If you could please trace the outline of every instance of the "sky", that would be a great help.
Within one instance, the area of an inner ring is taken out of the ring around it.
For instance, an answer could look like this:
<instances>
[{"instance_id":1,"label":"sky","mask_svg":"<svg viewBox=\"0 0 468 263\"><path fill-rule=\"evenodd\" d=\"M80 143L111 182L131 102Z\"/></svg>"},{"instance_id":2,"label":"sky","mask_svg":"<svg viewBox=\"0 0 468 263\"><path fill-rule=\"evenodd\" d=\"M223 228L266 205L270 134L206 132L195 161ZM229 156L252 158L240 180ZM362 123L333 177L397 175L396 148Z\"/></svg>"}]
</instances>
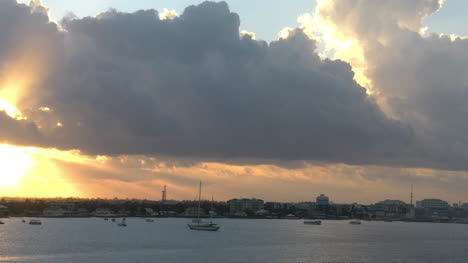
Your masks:
<instances>
[{"instance_id":1,"label":"sky","mask_svg":"<svg viewBox=\"0 0 468 263\"><path fill-rule=\"evenodd\" d=\"M191 1L141 1L96 0L91 4L78 1L59 0L29 1L0 0L0 195L11 196L54 197L61 196L159 199L162 187L167 184L169 199L194 199L198 180L204 181L204 195L220 200L242 197L253 197L273 201L310 201L320 194L326 194L336 203L371 203L387 199L409 201L411 185L416 199L439 198L452 202L468 202L468 164L468 125L465 120L468 110L465 104L468 88L468 39L466 11L468 4L460 0L384 0L268 1L264 0L215 2Z\"/></svg>"},{"instance_id":2,"label":"sky","mask_svg":"<svg viewBox=\"0 0 468 263\"><path fill-rule=\"evenodd\" d=\"M296 0L292 1L282 0L275 1L261 0L248 1L236 0L226 1L232 11L241 15L241 30L245 30L255 32L258 38L263 40L270 41L277 39L279 32L285 27L298 27L297 18L302 14L315 11L316 0ZM83 1L65 0L42 0L43 4L50 8L50 17L56 21L60 21L66 14L72 13L79 17L93 16L108 9L113 8L125 12L134 12L141 9L155 9L162 12L165 9L174 10L180 14L187 6L199 4L204 0L137 0L133 1L117 0L94 0L92 4ZM425 20L424 24L429 28L429 32L434 32L447 34L468 35L468 30L466 26L468 18L465 14L468 4L465 0L449 0L444 5L443 9L432 15ZM29 0L23 0L19 2L27 3Z\"/></svg>"}]
</instances>

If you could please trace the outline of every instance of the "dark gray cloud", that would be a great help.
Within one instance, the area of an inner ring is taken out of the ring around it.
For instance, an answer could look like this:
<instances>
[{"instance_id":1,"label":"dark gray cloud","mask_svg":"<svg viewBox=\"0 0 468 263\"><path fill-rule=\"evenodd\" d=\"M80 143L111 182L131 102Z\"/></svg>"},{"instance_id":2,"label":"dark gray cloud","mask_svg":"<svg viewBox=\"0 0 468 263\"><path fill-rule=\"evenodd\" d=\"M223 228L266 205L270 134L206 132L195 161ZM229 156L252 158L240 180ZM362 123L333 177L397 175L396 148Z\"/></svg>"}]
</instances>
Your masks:
<instances>
[{"instance_id":1,"label":"dark gray cloud","mask_svg":"<svg viewBox=\"0 0 468 263\"><path fill-rule=\"evenodd\" d=\"M214 158L247 158L293 160L317 160L335 162L385 164L401 162L400 152L405 150L412 140L412 131L400 123L388 118L377 105L353 79L354 74L348 63L319 58L316 51L316 43L299 30L292 31L289 37L270 43L255 40L248 36L239 36L239 16L230 12L226 3L206 2L197 6L189 6L181 16L172 20L160 20L156 11L146 10L129 14L111 10L94 17L79 19L66 19L61 23L66 32L60 32L47 21L43 12L30 12L26 6L13 4L9 1L0 0L0 10L11 12L22 10L15 19L37 17L43 20L23 23L41 24L49 30L41 30L41 36L50 36L58 47L50 56L56 63L48 68L48 75L29 94L36 99L22 108L30 109L28 121L2 121L1 129L28 122L25 127L42 127L31 129L40 134L35 137L18 132L18 139L0 132L4 140L27 145L51 146L63 149L79 149L90 154L157 154L181 157ZM34 111L41 106L51 107L51 112ZM0 33L6 30L0 15ZM64 127L56 127L55 122L61 122ZM12 23L6 27L16 28Z\"/></svg>"}]
</instances>

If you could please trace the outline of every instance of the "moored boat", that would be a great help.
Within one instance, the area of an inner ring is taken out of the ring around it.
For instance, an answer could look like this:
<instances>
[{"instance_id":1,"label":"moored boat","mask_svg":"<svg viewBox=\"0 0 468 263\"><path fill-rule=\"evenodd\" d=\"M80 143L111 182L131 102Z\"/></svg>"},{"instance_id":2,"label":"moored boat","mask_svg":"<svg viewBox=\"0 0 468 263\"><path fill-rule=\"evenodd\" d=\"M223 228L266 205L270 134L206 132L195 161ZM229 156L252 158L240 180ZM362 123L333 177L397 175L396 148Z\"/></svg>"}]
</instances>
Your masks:
<instances>
[{"instance_id":1,"label":"moored boat","mask_svg":"<svg viewBox=\"0 0 468 263\"><path fill-rule=\"evenodd\" d=\"M200 180L199 189L199 198L197 214L197 219L193 219L191 223L187 224L189 228L189 229L193 230L208 231L218 231L220 228L220 226L210 221L211 222L204 222L200 219L201 199L201 190L202 184Z\"/></svg>"},{"instance_id":2,"label":"moored boat","mask_svg":"<svg viewBox=\"0 0 468 263\"><path fill-rule=\"evenodd\" d=\"M208 222L196 222L198 223L194 223L188 224L188 227L192 230L210 231L218 231L220 227L216 224L211 222L207 223Z\"/></svg>"},{"instance_id":3,"label":"moored boat","mask_svg":"<svg viewBox=\"0 0 468 263\"><path fill-rule=\"evenodd\" d=\"M29 222L30 225L42 225L42 222L40 220L36 219L31 219Z\"/></svg>"},{"instance_id":4,"label":"moored boat","mask_svg":"<svg viewBox=\"0 0 468 263\"><path fill-rule=\"evenodd\" d=\"M126 221L126 220L124 217L121 222L117 224L119 227L126 227L127 226Z\"/></svg>"},{"instance_id":5,"label":"moored boat","mask_svg":"<svg viewBox=\"0 0 468 263\"><path fill-rule=\"evenodd\" d=\"M360 225L361 223L361 221L359 220L352 220L354 221L350 221L349 223L355 225Z\"/></svg>"},{"instance_id":6,"label":"moored boat","mask_svg":"<svg viewBox=\"0 0 468 263\"><path fill-rule=\"evenodd\" d=\"M313 225L321 225L322 222L319 220L311 221L313 220L307 220L303 222L304 224Z\"/></svg>"}]
</instances>

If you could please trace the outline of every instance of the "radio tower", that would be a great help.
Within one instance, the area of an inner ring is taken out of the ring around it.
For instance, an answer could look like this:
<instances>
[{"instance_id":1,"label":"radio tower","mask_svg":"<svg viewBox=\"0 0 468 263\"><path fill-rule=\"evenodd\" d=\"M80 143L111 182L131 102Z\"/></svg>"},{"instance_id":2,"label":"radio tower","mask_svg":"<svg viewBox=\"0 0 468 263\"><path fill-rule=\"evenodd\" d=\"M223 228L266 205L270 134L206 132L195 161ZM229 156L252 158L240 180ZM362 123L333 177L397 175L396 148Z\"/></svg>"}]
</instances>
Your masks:
<instances>
[{"instance_id":1,"label":"radio tower","mask_svg":"<svg viewBox=\"0 0 468 263\"><path fill-rule=\"evenodd\" d=\"M410 201L411 206L413 206L413 184L411 184L411 188Z\"/></svg>"},{"instance_id":2,"label":"radio tower","mask_svg":"<svg viewBox=\"0 0 468 263\"><path fill-rule=\"evenodd\" d=\"M164 202L168 199L166 199L167 195L167 190L166 185L165 185L162 192L162 202Z\"/></svg>"}]
</instances>

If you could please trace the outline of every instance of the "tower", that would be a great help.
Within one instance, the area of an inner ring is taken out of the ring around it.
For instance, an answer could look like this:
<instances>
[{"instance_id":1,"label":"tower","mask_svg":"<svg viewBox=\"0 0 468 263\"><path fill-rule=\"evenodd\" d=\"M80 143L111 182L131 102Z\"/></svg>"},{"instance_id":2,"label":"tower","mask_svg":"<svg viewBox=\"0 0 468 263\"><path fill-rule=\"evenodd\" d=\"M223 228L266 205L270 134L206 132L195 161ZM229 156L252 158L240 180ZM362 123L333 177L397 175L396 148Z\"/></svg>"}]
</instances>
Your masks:
<instances>
[{"instance_id":1,"label":"tower","mask_svg":"<svg viewBox=\"0 0 468 263\"><path fill-rule=\"evenodd\" d=\"M162 202L165 202L167 199L166 200L167 196L167 190L166 185L165 185L162 192Z\"/></svg>"},{"instance_id":2,"label":"tower","mask_svg":"<svg viewBox=\"0 0 468 263\"><path fill-rule=\"evenodd\" d=\"M413 184L411 184L411 188L410 201L411 206L413 206Z\"/></svg>"}]
</instances>

